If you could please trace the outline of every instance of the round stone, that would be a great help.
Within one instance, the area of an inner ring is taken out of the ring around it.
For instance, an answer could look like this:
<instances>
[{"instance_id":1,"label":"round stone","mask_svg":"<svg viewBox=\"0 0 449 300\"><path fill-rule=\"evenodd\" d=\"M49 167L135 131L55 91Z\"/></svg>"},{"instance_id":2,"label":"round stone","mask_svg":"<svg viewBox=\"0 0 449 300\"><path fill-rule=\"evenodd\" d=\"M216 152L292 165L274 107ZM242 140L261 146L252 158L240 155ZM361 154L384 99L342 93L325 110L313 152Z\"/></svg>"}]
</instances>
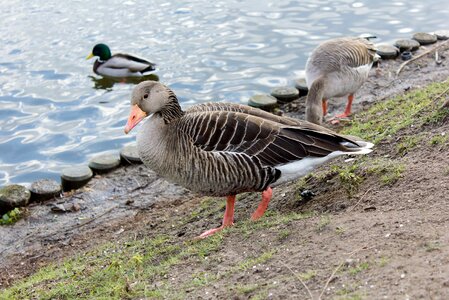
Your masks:
<instances>
[{"instance_id":1,"label":"round stone","mask_svg":"<svg viewBox=\"0 0 449 300\"><path fill-rule=\"evenodd\" d=\"M120 163L120 159L119 155L115 154L102 154L97 156L96 156L90 160L89 165L90 168L96 173L105 173L110 171L116 168Z\"/></svg>"},{"instance_id":2,"label":"round stone","mask_svg":"<svg viewBox=\"0 0 449 300\"><path fill-rule=\"evenodd\" d=\"M268 95L262 94L258 94L260 95L255 95L250 98L248 104L248 105L265 110L270 110L277 106L277 100L275 97Z\"/></svg>"},{"instance_id":3,"label":"round stone","mask_svg":"<svg viewBox=\"0 0 449 300\"><path fill-rule=\"evenodd\" d=\"M47 179L43 179L33 182L30 188L31 194L31 199L35 201L42 201L53 198L57 196L61 193L61 185L57 182L55 180Z\"/></svg>"},{"instance_id":4,"label":"round stone","mask_svg":"<svg viewBox=\"0 0 449 300\"><path fill-rule=\"evenodd\" d=\"M26 206L29 202L31 195L30 191L25 187L17 184L13 184L0 188L0 211L5 212L20 206Z\"/></svg>"},{"instance_id":5,"label":"round stone","mask_svg":"<svg viewBox=\"0 0 449 300\"><path fill-rule=\"evenodd\" d=\"M412 57L412 55L410 51L405 51L401 53L401 59L407 61L405 60L410 60Z\"/></svg>"},{"instance_id":6,"label":"round stone","mask_svg":"<svg viewBox=\"0 0 449 300\"><path fill-rule=\"evenodd\" d=\"M438 40L445 40L449 39L449 30L437 30L439 31L435 31L434 33L436 36Z\"/></svg>"},{"instance_id":7,"label":"round stone","mask_svg":"<svg viewBox=\"0 0 449 300\"><path fill-rule=\"evenodd\" d=\"M278 102L282 103L286 103L290 102L299 98L299 92L297 88L287 86L283 86L281 87L277 87L272 89L271 92L271 96L272 96L276 98Z\"/></svg>"},{"instance_id":8,"label":"round stone","mask_svg":"<svg viewBox=\"0 0 449 300\"><path fill-rule=\"evenodd\" d=\"M401 52L406 51L416 51L420 47L420 43L418 41L411 39L400 39L395 42L395 46L398 47Z\"/></svg>"},{"instance_id":9,"label":"round stone","mask_svg":"<svg viewBox=\"0 0 449 300\"><path fill-rule=\"evenodd\" d=\"M299 92L299 96L304 96L308 94L308 87L305 78L299 78L295 80L295 87Z\"/></svg>"},{"instance_id":10,"label":"round stone","mask_svg":"<svg viewBox=\"0 0 449 300\"><path fill-rule=\"evenodd\" d=\"M378 55L379 55L384 59L392 59L397 57L399 53L399 49L392 45L386 44L378 44L377 46L376 44L377 51L376 51Z\"/></svg>"},{"instance_id":11,"label":"round stone","mask_svg":"<svg viewBox=\"0 0 449 300\"><path fill-rule=\"evenodd\" d=\"M425 45L434 43L437 41L437 37L436 35L422 32L418 32L413 35L413 39L417 41L422 45Z\"/></svg>"},{"instance_id":12,"label":"round stone","mask_svg":"<svg viewBox=\"0 0 449 300\"><path fill-rule=\"evenodd\" d=\"M85 166L78 166L66 168L62 170L61 178L61 182L63 191L68 191L79 188L83 186L90 180L93 175L92 171L89 167Z\"/></svg>"},{"instance_id":13,"label":"round stone","mask_svg":"<svg viewBox=\"0 0 449 300\"><path fill-rule=\"evenodd\" d=\"M120 152L120 156L122 163L127 164L141 164L142 160L140 159L136 143L125 146Z\"/></svg>"}]
</instances>

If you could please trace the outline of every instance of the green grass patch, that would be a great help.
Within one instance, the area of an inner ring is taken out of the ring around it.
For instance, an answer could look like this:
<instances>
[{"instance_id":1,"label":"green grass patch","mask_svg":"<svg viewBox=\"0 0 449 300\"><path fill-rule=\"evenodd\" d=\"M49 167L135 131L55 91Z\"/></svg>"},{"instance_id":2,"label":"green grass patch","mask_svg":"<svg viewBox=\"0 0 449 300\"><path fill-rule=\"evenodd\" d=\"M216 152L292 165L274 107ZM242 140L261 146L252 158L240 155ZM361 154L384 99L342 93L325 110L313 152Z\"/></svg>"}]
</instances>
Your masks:
<instances>
[{"instance_id":1,"label":"green grass patch","mask_svg":"<svg viewBox=\"0 0 449 300\"><path fill-rule=\"evenodd\" d=\"M317 275L317 271L313 270L308 270L308 271L298 274L298 275L303 281L307 281L312 279L313 278Z\"/></svg>"},{"instance_id":2,"label":"green grass patch","mask_svg":"<svg viewBox=\"0 0 449 300\"><path fill-rule=\"evenodd\" d=\"M401 139L401 141L396 144L396 150L398 154L402 156L406 154L416 147L422 139L422 136L414 135L410 135L412 136L406 136Z\"/></svg>"},{"instance_id":3,"label":"green grass patch","mask_svg":"<svg viewBox=\"0 0 449 300\"><path fill-rule=\"evenodd\" d=\"M429 124L437 124L446 119L449 115L449 109L441 107L444 97L436 101L434 100L449 87L449 82L443 82L441 83L433 83L423 89L415 90L399 96L374 104L366 111L356 115L348 127L344 128L341 133L360 137L376 144L383 140L388 139L400 130L413 126L421 126Z\"/></svg>"},{"instance_id":4,"label":"green grass patch","mask_svg":"<svg viewBox=\"0 0 449 300\"><path fill-rule=\"evenodd\" d=\"M397 182L401 178L403 173L405 170L405 165L402 163L394 160L383 158L378 158L367 162L364 168L368 174L373 174L379 176L382 185L391 185Z\"/></svg>"},{"instance_id":5,"label":"green grass patch","mask_svg":"<svg viewBox=\"0 0 449 300\"><path fill-rule=\"evenodd\" d=\"M14 208L14 209L2 215L2 216L0 219L0 225L11 225L18 221L22 216L23 215L22 211L18 208Z\"/></svg>"}]
</instances>

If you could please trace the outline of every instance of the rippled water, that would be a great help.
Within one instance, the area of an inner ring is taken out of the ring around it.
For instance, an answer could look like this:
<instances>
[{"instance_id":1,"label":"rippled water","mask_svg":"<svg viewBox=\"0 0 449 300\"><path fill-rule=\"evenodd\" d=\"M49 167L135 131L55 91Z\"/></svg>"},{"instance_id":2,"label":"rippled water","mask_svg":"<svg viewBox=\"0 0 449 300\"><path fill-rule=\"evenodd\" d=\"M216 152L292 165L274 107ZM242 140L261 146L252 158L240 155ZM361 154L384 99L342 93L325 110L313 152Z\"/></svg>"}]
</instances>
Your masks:
<instances>
[{"instance_id":1,"label":"rippled water","mask_svg":"<svg viewBox=\"0 0 449 300\"><path fill-rule=\"evenodd\" d=\"M95 43L103 42L109 45L112 51L133 53L157 63L160 80L173 88L184 106L207 101L221 101L246 102L249 97L258 92L268 92L272 86L289 84L304 68L307 55L321 41L332 37L373 33L379 37L378 41L391 41L400 37L409 37L413 31L433 31L439 29L449 29L449 11L446 0L434 1L327 1L213 1L197 0L169 2L156 0L149 1L28 1L21 0L0 2L0 185L11 183L25 183L45 177L59 180L59 172L64 166L85 163L96 153L118 149L136 137L124 135L123 130L129 110L129 98L133 84L106 82L92 73L92 61L84 61Z\"/></svg>"}]
</instances>

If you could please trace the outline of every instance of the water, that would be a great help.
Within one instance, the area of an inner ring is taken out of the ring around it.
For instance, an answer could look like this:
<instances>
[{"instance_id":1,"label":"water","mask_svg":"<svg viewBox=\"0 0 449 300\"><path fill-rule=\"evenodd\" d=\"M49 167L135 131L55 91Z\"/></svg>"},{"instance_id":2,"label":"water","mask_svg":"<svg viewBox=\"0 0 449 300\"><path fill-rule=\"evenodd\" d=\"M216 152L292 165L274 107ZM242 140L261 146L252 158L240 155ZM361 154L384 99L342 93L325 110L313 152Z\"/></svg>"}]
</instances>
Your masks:
<instances>
[{"instance_id":1,"label":"water","mask_svg":"<svg viewBox=\"0 0 449 300\"><path fill-rule=\"evenodd\" d=\"M274 86L290 84L303 71L307 56L318 43L332 37L373 33L383 42L409 37L413 32L449 29L449 10L445 0L423 1L346 1L342 0L300 1L216 1L196 0L171 2L158 0L148 1L36 1L13 0L0 2L0 185L11 183L28 183L41 178L59 179L60 170L65 166L86 163L90 157L100 152L116 150L135 139L134 134L124 135L123 130L129 110L129 99L133 84L105 82L92 73L93 60L85 61L94 44L101 42L108 44L113 52L126 52L136 54L158 64L157 74L161 81L171 86L178 95L184 107L196 103L222 100L245 103L251 95L262 92L266 93Z\"/></svg>"}]
</instances>

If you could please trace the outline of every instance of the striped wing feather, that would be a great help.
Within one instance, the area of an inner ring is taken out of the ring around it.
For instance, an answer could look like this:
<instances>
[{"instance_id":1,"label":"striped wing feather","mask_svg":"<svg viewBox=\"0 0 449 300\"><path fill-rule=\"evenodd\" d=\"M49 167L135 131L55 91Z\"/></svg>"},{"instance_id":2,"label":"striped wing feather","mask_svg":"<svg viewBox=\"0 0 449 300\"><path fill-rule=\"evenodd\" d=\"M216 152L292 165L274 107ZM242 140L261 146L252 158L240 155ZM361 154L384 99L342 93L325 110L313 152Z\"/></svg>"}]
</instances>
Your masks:
<instances>
[{"instance_id":1,"label":"striped wing feather","mask_svg":"<svg viewBox=\"0 0 449 300\"><path fill-rule=\"evenodd\" d=\"M213 105L193 108L183 117L184 126L180 129L189 135L194 145L205 151L213 151L242 153L258 159L266 166L272 166L281 165L307 157L323 157L334 151L352 151L340 143L342 142L354 143L342 137L326 131L318 131L313 126L287 125L277 121L278 117L258 110L253 110L240 106L231 105L226 107ZM291 119L284 119L285 123L298 123ZM251 110L254 114L249 114L244 110ZM259 116L267 114L269 118ZM219 106L223 110L216 110ZM304 124L310 125L305 121Z\"/></svg>"}]
</instances>

